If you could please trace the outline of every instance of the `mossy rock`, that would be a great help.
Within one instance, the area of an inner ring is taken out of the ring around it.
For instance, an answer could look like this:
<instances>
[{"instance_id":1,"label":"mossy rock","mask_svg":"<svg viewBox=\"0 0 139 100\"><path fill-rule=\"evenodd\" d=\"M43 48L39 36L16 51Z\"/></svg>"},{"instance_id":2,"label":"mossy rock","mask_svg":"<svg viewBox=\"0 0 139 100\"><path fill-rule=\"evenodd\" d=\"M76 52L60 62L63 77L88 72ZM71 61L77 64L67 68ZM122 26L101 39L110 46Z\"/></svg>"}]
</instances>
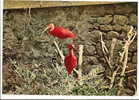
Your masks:
<instances>
[{"instance_id":1,"label":"mossy rock","mask_svg":"<svg viewBox=\"0 0 139 100\"><path fill-rule=\"evenodd\" d=\"M127 17L122 15L114 15L114 18L113 23L115 24L124 25L129 23L127 22L129 22Z\"/></svg>"},{"instance_id":2,"label":"mossy rock","mask_svg":"<svg viewBox=\"0 0 139 100\"><path fill-rule=\"evenodd\" d=\"M97 18L97 23L102 24L110 24L111 23L113 19L112 15L104 15L106 16Z\"/></svg>"},{"instance_id":3,"label":"mossy rock","mask_svg":"<svg viewBox=\"0 0 139 100\"><path fill-rule=\"evenodd\" d=\"M109 39L118 38L119 37L119 33L115 31L110 31L107 33L107 37L108 41Z\"/></svg>"},{"instance_id":4,"label":"mossy rock","mask_svg":"<svg viewBox=\"0 0 139 100\"><path fill-rule=\"evenodd\" d=\"M100 25L100 30L103 31L112 31L113 29L112 25Z\"/></svg>"},{"instance_id":5,"label":"mossy rock","mask_svg":"<svg viewBox=\"0 0 139 100\"><path fill-rule=\"evenodd\" d=\"M129 17L130 24L136 26L137 26L137 15L135 14L131 14Z\"/></svg>"}]
</instances>

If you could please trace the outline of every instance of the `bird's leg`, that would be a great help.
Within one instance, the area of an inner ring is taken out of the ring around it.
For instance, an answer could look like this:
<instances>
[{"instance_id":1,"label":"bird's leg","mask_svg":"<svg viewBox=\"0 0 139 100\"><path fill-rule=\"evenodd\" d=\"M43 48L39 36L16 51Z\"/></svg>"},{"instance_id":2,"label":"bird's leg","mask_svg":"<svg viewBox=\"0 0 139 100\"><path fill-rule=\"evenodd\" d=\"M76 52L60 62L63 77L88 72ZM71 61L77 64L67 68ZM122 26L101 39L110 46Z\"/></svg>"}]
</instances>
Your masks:
<instances>
[{"instance_id":1,"label":"bird's leg","mask_svg":"<svg viewBox=\"0 0 139 100\"><path fill-rule=\"evenodd\" d=\"M63 41L64 40L59 39L59 48L62 49L64 48Z\"/></svg>"},{"instance_id":2,"label":"bird's leg","mask_svg":"<svg viewBox=\"0 0 139 100\"><path fill-rule=\"evenodd\" d=\"M56 41L54 39L54 45L55 45L58 52L61 58L61 63L64 64L64 60L65 56L64 56L62 51L60 49Z\"/></svg>"},{"instance_id":3,"label":"bird's leg","mask_svg":"<svg viewBox=\"0 0 139 100\"><path fill-rule=\"evenodd\" d=\"M70 81L70 79L72 76L67 74L67 81L68 87L68 91L70 91L72 87L72 85Z\"/></svg>"},{"instance_id":4,"label":"bird's leg","mask_svg":"<svg viewBox=\"0 0 139 100\"><path fill-rule=\"evenodd\" d=\"M78 69L77 71L74 67L73 71L76 72L77 76L78 74Z\"/></svg>"},{"instance_id":5,"label":"bird's leg","mask_svg":"<svg viewBox=\"0 0 139 100\"><path fill-rule=\"evenodd\" d=\"M65 88L67 92L68 90L69 92L70 87L69 76L67 73L65 79L66 77L65 82L65 83L67 87Z\"/></svg>"}]
</instances>

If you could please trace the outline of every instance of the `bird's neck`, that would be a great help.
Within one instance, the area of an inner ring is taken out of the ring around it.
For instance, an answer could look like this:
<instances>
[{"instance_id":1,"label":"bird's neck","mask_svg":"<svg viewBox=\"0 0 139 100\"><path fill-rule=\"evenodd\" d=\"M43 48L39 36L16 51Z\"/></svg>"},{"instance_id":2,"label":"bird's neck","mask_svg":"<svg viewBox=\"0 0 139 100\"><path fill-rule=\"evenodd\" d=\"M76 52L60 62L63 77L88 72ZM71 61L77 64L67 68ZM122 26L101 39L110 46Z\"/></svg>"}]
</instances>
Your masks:
<instances>
[{"instance_id":1,"label":"bird's neck","mask_svg":"<svg viewBox=\"0 0 139 100\"><path fill-rule=\"evenodd\" d=\"M74 49L69 49L69 53L70 55L74 55L73 50Z\"/></svg>"},{"instance_id":2,"label":"bird's neck","mask_svg":"<svg viewBox=\"0 0 139 100\"><path fill-rule=\"evenodd\" d=\"M50 26L50 30L48 31L53 31L55 26L53 24Z\"/></svg>"}]
</instances>

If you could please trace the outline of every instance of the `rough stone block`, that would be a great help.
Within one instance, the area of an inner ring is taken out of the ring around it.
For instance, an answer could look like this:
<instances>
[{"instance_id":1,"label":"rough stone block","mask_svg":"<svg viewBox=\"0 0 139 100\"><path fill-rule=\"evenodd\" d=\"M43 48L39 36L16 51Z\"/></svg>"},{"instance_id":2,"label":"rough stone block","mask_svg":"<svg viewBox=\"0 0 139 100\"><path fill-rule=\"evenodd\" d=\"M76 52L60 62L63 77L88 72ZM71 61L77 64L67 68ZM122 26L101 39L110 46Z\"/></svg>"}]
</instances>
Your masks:
<instances>
[{"instance_id":1,"label":"rough stone block","mask_svg":"<svg viewBox=\"0 0 139 100\"><path fill-rule=\"evenodd\" d=\"M137 63L137 53L134 53L133 57L132 58L132 63L138 64Z\"/></svg>"},{"instance_id":2,"label":"rough stone block","mask_svg":"<svg viewBox=\"0 0 139 100\"><path fill-rule=\"evenodd\" d=\"M114 25L113 26L113 30L116 31L121 31L122 28L121 25L116 24Z\"/></svg>"},{"instance_id":3,"label":"rough stone block","mask_svg":"<svg viewBox=\"0 0 139 100\"><path fill-rule=\"evenodd\" d=\"M97 18L97 23L102 24L110 24L111 23L113 19L112 15L105 15L107 16Z\"/></svg>"},{"instance_id":4,"label":"rough stone block","mask_svg":"<svg viewBox=\"0 0 139 100\"><path fill-rule=\"evenodd\" d=\"M117 37L119 37L119 33L115 31L111 31L107 33L107 39L119 38Z\"/></svg>"},{"instance_id":5,"label":"rough stone block","mask_svg":"<svg viewBox=\"0 0 139 100\"><path fill-rule=\"evenodd\" d=\"M102 44L98 43L96 45L97 56L98 55L101 57L103 57L103 53L102 50L101 45Z\"/></svg>"},{"instance_id":6,"label":"rough stone block","mask_svg":"<svg viewBox=\"0 0 139 100\"><path fill-rule=\"evenodd\" d=\"M113 30L113 29L112 25L100 25L100 30L103 31L109 31Z\"/></svg>"},{"instance_id":7,"label":"rough stone block","mask_svg":"<svg viewBox=\"0 0 139 100\"><path fill-rule=\"evenodd\" d=\"M94 23L92 26L93 29L99 29L100 25L98 23Z\"/></svg>"},{"instance_id":8,"label":"rough stone block","mask_svg":"<svg viewBox=\"0 0 139 100\"><path fill-rule=\"evenodd\" d=\"M136 14L132 14L129 16L129 20L131 25L135 25L136 27L137 23L137 15Z\"/></svg>"},{"instance_id":9,"label":"rough stone block","mask_svg":"<svg viewBox=\"0 0 139 100\"><path fill-rule=\"evenodd\" d=\"M122 31L128 33L130 30L131 26L129 25L125 25L123 26L122 27Z\"/></svg>"},{"instance_id":10,"label":"rough stone block","mask_svg":"<svg viewBox=\"0 0 139 100\"><path fill-rule=\"evenodd\" d=\"M134 42L130 45L129 50L131 52L136 52L137 50L137 44L138 43Z\"/></svg>"},{"instance_id":11,"label":"rough stone block","mask_svg":"<svg viewBox=\"0 0 139 100\"><path fill-rule=\"evenodd\" d=\"M85 47L85 51L84 54L87 55L95 55L96 54L96 50L95 46L90 45L86 45Z\"/></svg>"},{"instance_id":12,"label":"rough stone block","mask_svg":"<svg viewBox=\"0 0 139 100\"><path fill-rule=\"evenodd\" d=\"M120 15L114 15L114 18L113 23L116 24L123 25L128 24L128 18L126 16Z\"/></svg>"}]
</instances>

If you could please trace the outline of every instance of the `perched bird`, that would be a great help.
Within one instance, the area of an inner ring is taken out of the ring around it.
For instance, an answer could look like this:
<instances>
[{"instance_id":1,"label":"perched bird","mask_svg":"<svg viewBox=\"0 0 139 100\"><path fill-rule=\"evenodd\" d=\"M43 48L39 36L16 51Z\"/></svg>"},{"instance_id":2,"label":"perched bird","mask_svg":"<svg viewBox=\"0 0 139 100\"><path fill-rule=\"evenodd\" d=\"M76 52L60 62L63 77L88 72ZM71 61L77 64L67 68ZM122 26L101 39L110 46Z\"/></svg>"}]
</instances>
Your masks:
<instances>
[{"instance_id":1,"label":"perched bird","mask_svg":"<svg viewBox=\"0 0 139 100\"><path fill-rule=\"evenodd\" d=\"M75 36L75 34L70 31L69 30L62 27L55 27L54 24L49 24L47 28L46 26L46 29L42 32L44 33L47 29L49 34L59 38L62 39L70 38L74 38Z\"/></svg>"},{"instance_id":2,"label":"perched bird","mask_svg":"<svg viewBox=\"0 0 139 100\"><path fill-rule=\"evenodd\" d=\"M68 44L67 48L69 49L69 52L67 56L65 56L64 62L66 69L68 73L69 76L73 70L77 65L77 60L75 55L74 54L73 48L74 50L74 48L72 44Z\"/></svg>"}]
</instances>

